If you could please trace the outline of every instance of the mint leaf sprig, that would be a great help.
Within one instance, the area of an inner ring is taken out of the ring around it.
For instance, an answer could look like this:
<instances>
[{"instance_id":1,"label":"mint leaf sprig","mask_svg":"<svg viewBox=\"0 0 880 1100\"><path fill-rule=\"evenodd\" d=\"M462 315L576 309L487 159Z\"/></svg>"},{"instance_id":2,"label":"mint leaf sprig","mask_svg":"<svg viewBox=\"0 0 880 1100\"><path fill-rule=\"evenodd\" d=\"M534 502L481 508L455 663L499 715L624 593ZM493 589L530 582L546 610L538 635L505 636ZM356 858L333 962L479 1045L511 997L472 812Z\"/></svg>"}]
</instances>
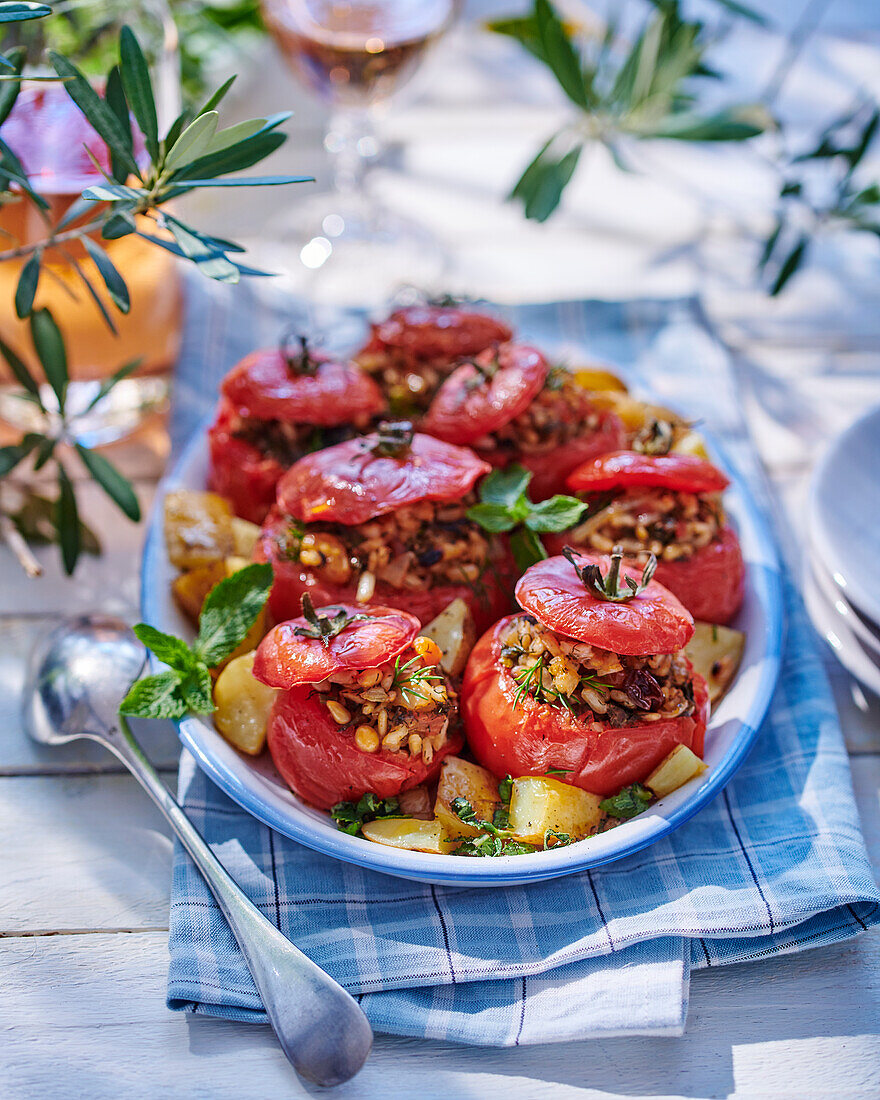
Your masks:
<instances>
[{"instance_id":1,"label":"mint leaf sprig","mask_svg":"<svg viewBox=\"0 0 880 1100\"><path fill-rule=\"evenodd\" d=\"M540 537L540 533L563 531L578 524L589 506L578 498L558 494L544 501L532 502L526 494L532 473L516 463L490 473L481 483L479 489L480 502L469 509L466 515L489 533L510 533L510 544L517 567L521 570L548 556Z\"/></svg>"},{"instance_id":2,"label":"mint leaf sprig","mask_svg":"<svg viewBox=\"0 0 880 1100\"><path fill-rule=\"evenodd\" d=\"M139 639L170 670L148 676L134 683L118 708L120 714L133 717L179 719L189 712L208 714L214 711L210 670L231 654L246 636L266 602L272 582L272 568L267 562L246 566L218 583L206 599L200 616L198 637L191 644L142 622L132 628Z\"/></svg>"}]
</instances>

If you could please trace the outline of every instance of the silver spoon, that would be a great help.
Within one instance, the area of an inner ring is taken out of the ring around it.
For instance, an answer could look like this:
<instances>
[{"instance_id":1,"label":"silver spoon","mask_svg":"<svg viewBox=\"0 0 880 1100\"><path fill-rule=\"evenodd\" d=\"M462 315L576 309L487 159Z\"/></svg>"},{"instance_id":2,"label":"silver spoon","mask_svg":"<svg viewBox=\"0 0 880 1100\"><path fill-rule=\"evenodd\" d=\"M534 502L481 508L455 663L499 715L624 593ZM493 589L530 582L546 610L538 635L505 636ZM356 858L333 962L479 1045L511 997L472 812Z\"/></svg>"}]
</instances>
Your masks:
<instances>
[{"instance_id":1,"label":"silver spoon","mask_svg":"<svg viewBox=\"0 0 880 1100\"><path fill-rule=\"evenodd\" d=\"M322 1086L332 1086L348 1080L360 1070L372 1047L372 1031L365 1015L352 996L292 944L254 906L229 875L156 774L117 708L124 692L145 666L146 652L123 622L109 617L95 616L67 620L50 633L37 647L31 659L24 698L24 718L29 734L40 744L59 745L81 737L100 742L123 762L156 804L204 876L243 951L260 996L285 1055L302 1076Z\"/></svg>"}]
</instances>

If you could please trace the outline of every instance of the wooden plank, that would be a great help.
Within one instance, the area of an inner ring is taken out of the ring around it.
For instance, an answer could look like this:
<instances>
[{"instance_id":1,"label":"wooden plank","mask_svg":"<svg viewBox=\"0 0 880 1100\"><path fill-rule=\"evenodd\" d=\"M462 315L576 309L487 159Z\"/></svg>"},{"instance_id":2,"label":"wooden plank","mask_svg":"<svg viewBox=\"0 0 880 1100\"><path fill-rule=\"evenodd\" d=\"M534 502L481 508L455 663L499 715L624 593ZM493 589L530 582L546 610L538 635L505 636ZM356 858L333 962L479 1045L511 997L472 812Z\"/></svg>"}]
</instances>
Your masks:
<instances>
[{"instance_id":1,"label":"wooden plank","mask_svg":"<svg viewBox=\"0 0 880 1100\"><path fill-rule=\"evenodd\" d=\"M101 775L97 776L0 778L0 934L65 930L167 928L172 843L163 820L130 776Z\"/></svg>"},{"instance_id":2,"label":"wooden plank","mask_svg":"<svg viewBox=\"0 0 880 1100\"><path fill-rule=\"evenodd\" d=\"M880 955L876 933L824 951L694 975L688 1031L683 1038L630 1038L497 1050L379 1036L368 1064L356 1080L332 1093L341 1100L435 1100L507 1095L532 1100L634 1096L671 1097L777 1097L837 1100L876 1096L880 1087ZM292 1075L267 1027L171 1014L165 1007L166 942L163 933L126 934L2 940L4 981L0 987L0 1014L5 1022L0 1064L4 1095L18 1100L45 1095L57 1100L87 1096L92 1100L165 1097L239 1100L243 1097L315 1095Z\"/></svg>"},{"instance_id":3,"label":"wooden plank","mask_svg":"<svg viewBox=\"0 0 880 1100\"><path fill-rule=\"evenodd\" d=\"M166 928L170 867L170 840L164 823L129 776L98 775L94 776L17 777L0 779L0 883L0 932ZM875 867L880 874L880 756L861 756L855 761L854 784L868 847ZM165 782L173 784L173 775L165 774Z\"/></svg>"}]
</instances>

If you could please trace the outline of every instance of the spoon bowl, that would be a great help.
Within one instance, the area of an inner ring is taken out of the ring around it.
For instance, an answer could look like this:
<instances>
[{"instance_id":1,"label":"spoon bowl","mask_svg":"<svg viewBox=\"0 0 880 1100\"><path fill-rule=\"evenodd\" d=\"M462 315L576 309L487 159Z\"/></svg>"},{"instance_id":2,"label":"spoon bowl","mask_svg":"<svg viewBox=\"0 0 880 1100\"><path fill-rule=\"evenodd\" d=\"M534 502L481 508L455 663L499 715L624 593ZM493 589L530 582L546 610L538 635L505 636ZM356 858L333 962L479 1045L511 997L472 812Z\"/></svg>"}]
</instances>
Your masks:
<instances>
[{"instance_id":1,"label":"spoon bowl","mask_svg":"<svg viewBox=\"0 0 880 1100\"><path fill-rule=\"evenodd\" d=\"M118 711L119 703L130 684L144 668L147 654L125 623L106 616L78 617L62 623L35 648L26 683L24 707L25 726L34 740L44 745L60 745L82 736L103 744L123 762L158 807L206 880L244 955L267 1014L287 1058L302 1076L319 1085L330 1086L346 1082L360 1070L372 1047L372 1031L364 1013L353 997L290 942L253 904L239 888L159 778Z\"/></svg>"}]
</instances>

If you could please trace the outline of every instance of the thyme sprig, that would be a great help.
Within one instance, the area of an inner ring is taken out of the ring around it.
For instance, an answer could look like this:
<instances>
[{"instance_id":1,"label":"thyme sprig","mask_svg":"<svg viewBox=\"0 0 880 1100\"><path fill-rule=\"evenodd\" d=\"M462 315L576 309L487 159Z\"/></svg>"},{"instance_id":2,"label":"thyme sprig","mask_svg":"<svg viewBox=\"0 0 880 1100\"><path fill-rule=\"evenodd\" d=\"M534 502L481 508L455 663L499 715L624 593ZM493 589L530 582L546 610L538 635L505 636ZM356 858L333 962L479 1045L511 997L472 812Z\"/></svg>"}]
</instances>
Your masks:
<instances>
[{"instance_id":1,"label":"thyme sprig","mask_svg":"<svg viewBox=\"0 0 880 1100\"><path fill-rule=\"evenodd\" d=\"M394 665L391 685L391 689L399 691L401 695L427 702L428 696L418 689L433 682L442 681L443 677L437 672L437 666L433 665L414 667L421 658L418 655L401 664L401 658L398 654Z\"/></svg>"}]
</instances>

